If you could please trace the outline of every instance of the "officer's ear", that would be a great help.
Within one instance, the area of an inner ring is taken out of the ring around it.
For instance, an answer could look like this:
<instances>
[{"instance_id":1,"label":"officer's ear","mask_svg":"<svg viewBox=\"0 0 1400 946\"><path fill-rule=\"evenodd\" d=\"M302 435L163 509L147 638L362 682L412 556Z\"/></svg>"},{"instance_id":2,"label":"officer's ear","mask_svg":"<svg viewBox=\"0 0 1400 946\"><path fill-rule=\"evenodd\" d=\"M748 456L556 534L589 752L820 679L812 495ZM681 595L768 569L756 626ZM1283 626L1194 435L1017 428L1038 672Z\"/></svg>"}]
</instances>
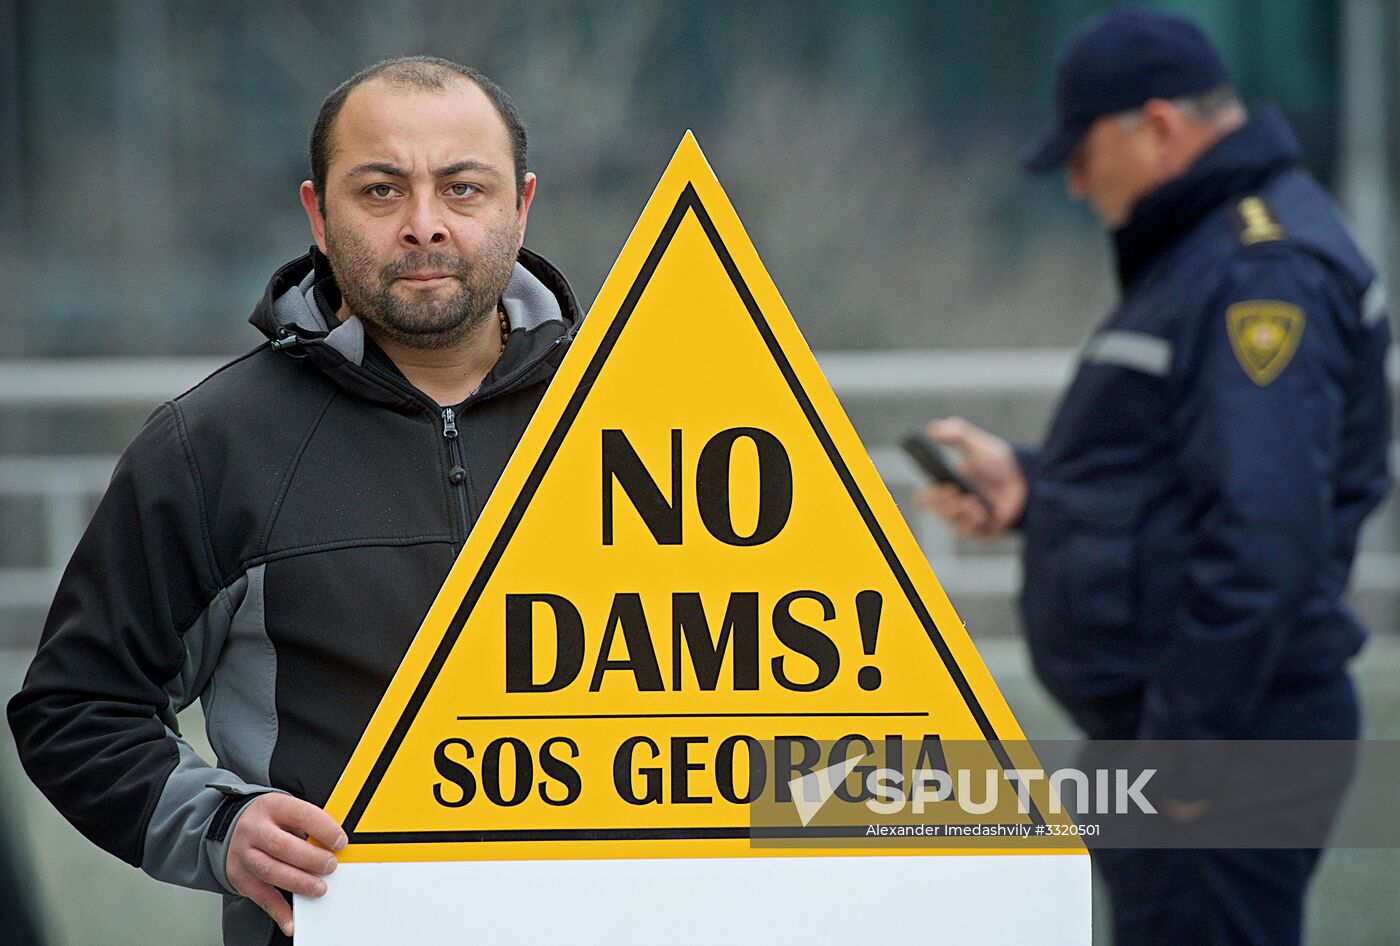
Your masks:
<instances>
[{"instance_id":1,"label":"officer's ear","mask_svg":"<svg viewBox=\"0 0 1400 946\"><path fill-rule=\"evenodd\" d=\"M1163 172L1174 175L1184 170L1183 159L1189 150L1190 137L1189 120L1181 109L1169 100L1157 98L1149 100L1140 109L1142 135L1146 138L1146 146L1155 158L1155 162Z\"/></svg>"},{"instance_id":2,"label":"officer's ear","mask_svg":"<svg viewBox=\"0 0 1400 946\"><path fill-rule=\"evenodd\" d=\"M321 201L312 182L308 180L302 182L299 193L300 199L308 220L316 243L321 252L325 253L327 249L325 239L325 217Z\"/></svg>"},{"instance_id":3,"label":"officer's ear","mask_svg":"<svg viewBox=\"0 0 1400 946\"><path fill-rule=\"evenodd\" d=\"M1185 117L1180 108L1168 100L1157 98L1147 101L1141 108L1141 119L1146 128L1159 142L1176 138L1184 125Z\"/></svg>"}]
</instances>

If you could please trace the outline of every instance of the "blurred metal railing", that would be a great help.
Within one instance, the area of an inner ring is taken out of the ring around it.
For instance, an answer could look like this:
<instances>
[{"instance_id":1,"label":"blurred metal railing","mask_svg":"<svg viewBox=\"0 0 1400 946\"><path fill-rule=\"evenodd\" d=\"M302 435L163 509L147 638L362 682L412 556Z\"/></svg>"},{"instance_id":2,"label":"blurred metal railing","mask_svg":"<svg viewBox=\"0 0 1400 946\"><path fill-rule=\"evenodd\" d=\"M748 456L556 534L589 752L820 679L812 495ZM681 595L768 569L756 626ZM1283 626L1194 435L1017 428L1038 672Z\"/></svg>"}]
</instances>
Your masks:
<instances>
[{"instance_id":1,"label":"blurred metal railing","mask_svg":"<svg viewBox=\"0 0 1400 946\"><path fill-rule=\"evenodd\" d=\"M981 394L1053 397L1069 379L1076 353L1066 349L826 353L817 358L842 402L849 406L914 395ZM109 455L0 456L0 499L38 503L45 554L40 565L0 567L0 610L47 607L63 568L84 528L93 502L104 491L117 458ZM138 359L40 359L0 361L0 410L63 406L96 411L151 406L192 386L222 363L208 359L146 358ZM989 552L958 545L930 515L910 514L913 531L951 595L1012 596L1019 585L1019 565L1015 553L1003 549ZM1394 525L1386 525L1388 534L1364 544L1352 582L1355 590L1400 596L1400 549L1396 548ZM906 505L922 476L896 447L874 444L870 456L895 497ZM0 541L14 542L18 537L4 534Z\"/></svg>"}]
</instances>

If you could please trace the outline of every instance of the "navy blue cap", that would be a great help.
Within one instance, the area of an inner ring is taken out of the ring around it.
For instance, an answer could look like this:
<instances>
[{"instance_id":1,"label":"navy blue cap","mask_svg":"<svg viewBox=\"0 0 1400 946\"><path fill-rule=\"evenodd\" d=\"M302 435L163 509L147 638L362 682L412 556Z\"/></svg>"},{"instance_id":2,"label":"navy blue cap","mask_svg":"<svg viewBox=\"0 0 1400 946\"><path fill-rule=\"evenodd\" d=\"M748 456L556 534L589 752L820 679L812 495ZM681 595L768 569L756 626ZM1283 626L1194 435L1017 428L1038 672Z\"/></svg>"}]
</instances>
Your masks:
<instances>
[{"instance_id":1,"label":"navy blue cap","mask_svg":"<svg viewBox=\"0 0 1400 946\"><path fill-rule=\"evenodd\" d=\"M1229 82L1228 73L1217 49L1199 26L1185 17L1139 6L1123 6L1111 8L1087 21L1078 29L1062 54L1056 74L1056 127L1026 146L1019 159L1023 168L1033 172L1050 170L1063 164L1096 119L1105 115L1131 110L1154 98L1167 99L1200 92Z\"/></svg>"}]
</instances>

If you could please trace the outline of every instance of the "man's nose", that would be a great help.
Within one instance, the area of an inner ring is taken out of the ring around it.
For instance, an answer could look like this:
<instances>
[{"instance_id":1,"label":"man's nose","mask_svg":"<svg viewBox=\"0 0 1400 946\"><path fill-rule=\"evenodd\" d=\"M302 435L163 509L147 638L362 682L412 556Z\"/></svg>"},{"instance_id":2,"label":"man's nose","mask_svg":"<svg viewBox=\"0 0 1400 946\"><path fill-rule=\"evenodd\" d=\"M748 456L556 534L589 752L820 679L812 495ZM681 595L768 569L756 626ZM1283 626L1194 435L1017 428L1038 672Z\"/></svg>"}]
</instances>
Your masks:
<instances>
[{"instance_id":1,"label":"man's nose","mask_svg":"<svg viewBox=\"0 0 1400 946\"><path fill-rule=\"evenodd\" d=\"M433 194L419 194L411 198L408 209L408 215L400 232L400 239L409 246L422 247L444 243L448 240L449 232L443 217L441 204Z\"/></svg>"}]
</instances>

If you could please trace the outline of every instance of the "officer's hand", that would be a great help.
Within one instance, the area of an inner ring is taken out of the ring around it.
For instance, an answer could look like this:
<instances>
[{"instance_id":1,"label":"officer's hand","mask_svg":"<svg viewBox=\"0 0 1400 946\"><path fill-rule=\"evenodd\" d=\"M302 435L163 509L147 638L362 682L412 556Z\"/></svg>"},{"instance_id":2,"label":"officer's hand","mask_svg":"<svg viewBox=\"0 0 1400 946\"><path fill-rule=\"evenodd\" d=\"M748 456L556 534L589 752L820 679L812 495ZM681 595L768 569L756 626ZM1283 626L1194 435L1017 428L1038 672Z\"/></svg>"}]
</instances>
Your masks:
<instances>
[{"instance_id":1,"label":"officer's hand","mask_svg":"<svg viewBox=\"0 0 1400 946\"><path fill-rule=\"evenodd\" d=\"M915 498L919 504L931 509L951 526L958 538L975 536L990 540L1004 534L1021 516L1027 498L1027 484L1008 442L979 428L960 418L955 417L932 421L927 428L928 435L937 442L953 447L962 454L955 470L984 494L992 505L991 512L977 499L948 484L933 484L922 488Z\"/></svg>"},{"instance_id":2,"label":"officer's hand","mask_svg":"<svg viewBox=\"0 0 1400 946\"><path fill-rule=\"evenodd\" d=\"M237 820L227 853L226 872L232 887L263 909L289 937L293 935L292 909L277 888L310 897L320 897L326 892L326 882L321 878L335 870L337 862L331 851L342 850L348 840L341 827L323 810L308 802L281 793L267 793L249 802ZM315 839L322 847L312 845L307 838Z\"/></svg>"}]
</instances>

